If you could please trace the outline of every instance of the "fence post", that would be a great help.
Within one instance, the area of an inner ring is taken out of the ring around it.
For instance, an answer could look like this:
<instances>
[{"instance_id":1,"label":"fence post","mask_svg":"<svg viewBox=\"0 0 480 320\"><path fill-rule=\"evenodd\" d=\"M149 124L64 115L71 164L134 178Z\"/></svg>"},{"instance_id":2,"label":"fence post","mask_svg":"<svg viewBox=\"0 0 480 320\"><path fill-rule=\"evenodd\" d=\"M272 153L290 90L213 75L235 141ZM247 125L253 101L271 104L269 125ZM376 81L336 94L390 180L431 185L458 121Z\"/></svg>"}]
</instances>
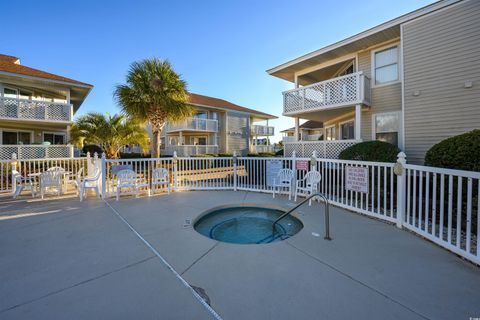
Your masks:
<instances>
[{"instance_id":1,"label":"fence post","mask_svg":"<svg viewBox=\"0 0 480 320\"><path fill-rule=\"evenodd\" d=\"M310 162L311 169L309 170L313 171L317 171L317 154L316 150L314 150L311 157Z\"/></svg>"},{"instance_id":2,"label":"fence post","mask_svg":"<svg viewBox=\"0 0 480 320\"><path fill-rule=\"evenodd\" d=\"M297 177L296 162L296 152L297 151L293 150L292 155L292 160L291 169L292 169L294 173L293 177L292 186L290 189L290 195L293 196L293 195L297 181Z\"/></svg>"},{"instance_id":3,"label":"fence post","mask_svg":"<svg viewBox=\"0 0 480 320\"><path fill-rule=\"evenodd\" d=\"M174 190L177 190L178 186L177 171L178 168L177 167L178 164L177 153L175 150L173 153L173 176Z\"/></svg>"},{"instance_id":4,"label":"fence post","mask_svg":"<svg viewBox=\"0 0 480 320\"><path fill-rule=\"evenodd\" d=\"M93 172L94 166L92 161L90 152L87 152L86 156L87 164L86 173L85 171L84 175L89 176L93 175Z\"/></svg>"},{"instance_id":5,"label":"fence post","mask_svg":"<svg viewBox=\"0 0 480 320\"><path fill-rule=\"evenodd\" d=\"M17 162L17 155L16 153L12 153L11 172L12 172L11 177L12 180L11 181L12 193L15 193L16 189L16 178L14 172L14 170L17 170L17 166L16 168Z\"/></svg>"},{"instance_id":6,"label":"fence post","mask_svg":"<svg viewBox=\"0 0 480 320\"><path fill-rule=\"evenodd\" d=\"M104 153L102 153L101 160L101 182L102 198L105 199L107 198L106 191L107 180L106 171L106 154ZM95 153L95 156L98 160L98 155L99 154Z\"/></svg>"},{"instance_id":7,"label":"fence post","mask_svg":"<svg viewBox=\"0 0 480 320\"><path fill-rule=\"evenodd\" d=\"M237 155L235 150L233 153L232 161L233 159L234 176L234 191L237 191Z\"/></svg>"},{"instance_id":8,"label":"fence post","mask_svg":"<svg viewBox=\"0 0 480 320\"><path fill-rule=\"evenodd\" d=\"M406 156L404 152L400 152L397 156L397 162L394 168L394 172L397 176L397 217L397 221L396 223L398 228L402 228L404 219L405 211L406 194L405 189L405 172Z\"/></svg>"}]
</instances>

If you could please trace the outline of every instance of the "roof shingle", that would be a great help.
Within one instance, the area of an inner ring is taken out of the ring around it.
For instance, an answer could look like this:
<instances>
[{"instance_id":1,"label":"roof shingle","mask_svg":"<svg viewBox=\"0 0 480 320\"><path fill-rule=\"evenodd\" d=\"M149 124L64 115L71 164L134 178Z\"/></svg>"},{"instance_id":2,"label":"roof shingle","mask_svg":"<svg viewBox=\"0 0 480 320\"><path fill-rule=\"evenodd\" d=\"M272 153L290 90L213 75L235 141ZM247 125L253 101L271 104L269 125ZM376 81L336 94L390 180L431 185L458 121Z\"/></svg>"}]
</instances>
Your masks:
<instances>
[{"instance_id":1,"label":"roof shingle","mask_svg":"<svg viewBox=\"0 0 480 320\"><path fill-rule=\"evenodd\" d=\"M225 100L207 96L197 94L193 93L189 93L189 103L195 104L214 107L226 109L236 111L245 112L265 117L271 119L277 118L276 116L265 113L255 110L237 105Z\"/></svg>"}]
</instances>

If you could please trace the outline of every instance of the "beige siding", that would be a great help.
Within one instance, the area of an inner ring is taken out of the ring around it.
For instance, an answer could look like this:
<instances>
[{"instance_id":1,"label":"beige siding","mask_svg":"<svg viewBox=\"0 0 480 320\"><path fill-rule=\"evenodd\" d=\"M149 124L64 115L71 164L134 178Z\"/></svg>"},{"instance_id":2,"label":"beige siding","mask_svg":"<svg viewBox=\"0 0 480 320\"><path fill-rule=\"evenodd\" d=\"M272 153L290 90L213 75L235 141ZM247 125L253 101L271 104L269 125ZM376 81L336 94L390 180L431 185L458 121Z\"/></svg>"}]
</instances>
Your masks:
<instances>
[{"instance_id":1,"label":"beige siding","mask_svg":"<svg viewBox=\"0 0 480 320\"><path fill-rule=\"evenodd\" d=\"M247 114L232 112L228 112L227 117L227 131L226 133L228 141L227 152L232 153L235 151L242 155L246 155L249 151L249 115Z\"/></svg>"},{"instance_id":2,"label":"beige siding","mask_svg":"<svg viewBox=\"0 0 480 320\"><path fill-rule=\"evenodd\" d=\"M401 83L396 83L394 84L372 88L371 95L372 93L371 103L371 107L367 109L365 107L362 112L362 118L361 135L363 140L372 140L372 115L376 113L399 111L402 109L401 102ZM364 72L371 80L371 50L358 53L358 70Z\"/></svg>"},{"instance_id":3,"label":"beige siding","mask_svg":"<svg viewBox=\"0 0 480 320\"><path fill-rule=\"evenodd\" d=\"M403 26L404 57L405 101L405 142L407 158L410 162L421 163L427 150L434 144L448 137L466 132L476 128L480 128L480 1L466 1L439 12L414 21ZM466 81L473 81L473 88L464 87ZM414 96L415 91L420 94Z\"/></svg>"}]
</instances>

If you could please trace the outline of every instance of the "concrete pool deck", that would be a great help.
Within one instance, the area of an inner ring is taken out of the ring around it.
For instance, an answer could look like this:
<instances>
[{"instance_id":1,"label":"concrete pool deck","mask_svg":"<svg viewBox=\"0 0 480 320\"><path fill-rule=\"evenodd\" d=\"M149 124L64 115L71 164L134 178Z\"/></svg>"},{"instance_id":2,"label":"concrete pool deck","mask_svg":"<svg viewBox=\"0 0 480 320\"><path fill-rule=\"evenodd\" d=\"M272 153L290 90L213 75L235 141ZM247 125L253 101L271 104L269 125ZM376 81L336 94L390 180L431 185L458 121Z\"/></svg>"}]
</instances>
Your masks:
<instances>
[{"instance_id":1,"label":"concrete pool deck","mask_svg":"<svg viewBox=\"0 0 480 320\"><path fill-rule=\"evenodd\" d=\"M212 315L173 272L178 274L191 285L202 289L214 310L224 319L465 319L480 317L480 269L439 247L395 226L337 208L331 207L331 232L333 241L323 240L324 224L323 204L300 207L298 216L306 226L296 236L284 241L261 245L238 245L218 242L198 234L185 220L193 221L204 211L218 206L255 204L288 208L295 204L284 197L274 199L268 194L226 191L197 191L135 199L127 197L117 202L112 199L107 203L93 198L81 203L76 199L33 201L0 199L0 319L212 319ZM175 270L170 270L154 252L159 253ZM140 236L147 241L151 248L141 241ZM139 234L133 233L125 221Z\"/></svg>"}]
</instances>

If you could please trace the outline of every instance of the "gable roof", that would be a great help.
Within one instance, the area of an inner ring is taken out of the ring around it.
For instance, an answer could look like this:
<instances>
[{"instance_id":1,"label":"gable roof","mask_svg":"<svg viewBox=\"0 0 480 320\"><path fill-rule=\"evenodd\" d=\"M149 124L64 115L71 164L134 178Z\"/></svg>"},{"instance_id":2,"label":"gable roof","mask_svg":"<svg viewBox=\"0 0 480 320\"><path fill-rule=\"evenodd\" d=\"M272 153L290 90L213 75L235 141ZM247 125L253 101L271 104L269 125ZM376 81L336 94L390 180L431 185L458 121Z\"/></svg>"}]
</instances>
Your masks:
<instances>
[{"instance_id":1,"label":"gable roof","mask_svg":"<svg viewBox=\"0 0 480 320\"><path fill-rule=\"evenodd\" d=\"M252 109L240 106L225 100L217 98L202 95L193 93L189 93L189 102L194 105L207 106L224 109L249 113L255 115L265 118L270 119L275 119L279 117L262 112Z\"/></svg>"},{"instance_id":2,"label":"gable roof","mask_svg":"<svg viewBox=\"0 0 480 320\"><path fill-rule=\"evenodd\" d=\"M268 74L294 83L294 73L311 66L314 66L326 61L359 51L375 44L381 43L392 39L396 37L400 37L400 25L408 21L410 21L463 0L440 0L398 17L361 32L357 34L291 60L267 70Z\"/></svg>"},{"instance_id":3,"label":"gable roof","mask_svg":"<svg viewBox=\"0 0 480 320\"><path fill-rule=\"evenodd\" d=\"M43 71L25 66L20 64L20 59L14 56L4 55L0 54L0 72L2 72L32 77L45 79L50 80L64 82L76 85L91 87L93 87L92 85L75 80Z\"/></svg>"}]
</instances>

